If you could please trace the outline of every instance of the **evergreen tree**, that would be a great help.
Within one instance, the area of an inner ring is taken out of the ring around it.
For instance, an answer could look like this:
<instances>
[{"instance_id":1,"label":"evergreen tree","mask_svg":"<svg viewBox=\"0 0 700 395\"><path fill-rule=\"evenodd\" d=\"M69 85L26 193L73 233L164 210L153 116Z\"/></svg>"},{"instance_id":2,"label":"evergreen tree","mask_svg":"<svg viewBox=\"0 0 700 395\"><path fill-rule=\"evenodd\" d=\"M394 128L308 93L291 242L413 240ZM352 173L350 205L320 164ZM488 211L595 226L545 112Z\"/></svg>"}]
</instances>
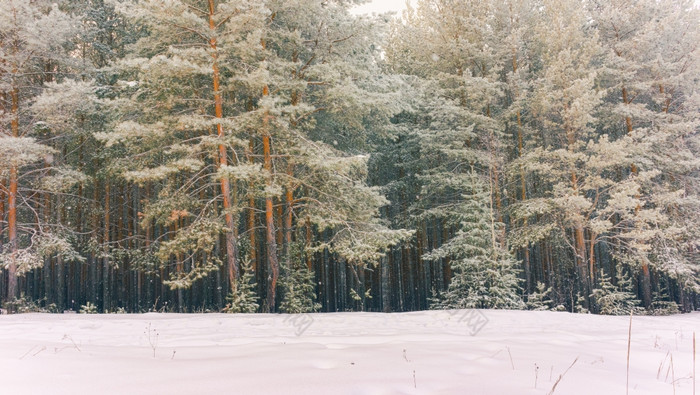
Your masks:
<instances>
[{"instance_id":1,"label":"evergreen tree","mask_svg":"<svg viewBox=\"0 0 700 395\"><path fill-rule=\"evenodd\" d=\"M465 201L459 206L455 207L454 215L459 222L459 229L454 237L438 249L433 251L424 258L431 260L438 259L450 256L453 276L447 290L442 296L442 300L433 307L439 308L485 308L518 309L525 308L521 299L517 263L507 250L502 249L496 240L493 225L493 213L489 212L488 202L490 201L488 190L477 176L472 174L468 185L462 185Z\"/></svg>"},{"instance_id":2,"label":"evergreen tree","mask_svg":"<svg viewBox=\"0 0 700 395\"><path fill-rule=\"evenodd\" d=\"M359 106L361 96L374 88L363 80L376 50L364 39L345 32L371 26L370 22L355 26L343 2L324 4L300 1L298 5L273 1L266 3L211 2L207 4L138 2L120 7L123 13L148 28L150 34L136 42L133 55L120 63L125 96L130 94L124 117L114 133L99 135L107 145L121 145L130 152L130 160L116 161L126 178L142 184L155 181L162 184L158 199L148 204L142 220L170 228L168 239L161 242L158 255L163 263L175 262L174 276L169 283L174 287L190 287L193 281L216 269L218 260L213 240L225 230L230 282L235 289L235 261L240 214L245 210L256 210L257 201L264 201L266 267L253 263L267 278L266 310L275 310L279 255L288 255L296 216L320 233L329 230L334 234L330 243L307 243L310 248L329 249L354 264L379 260L382 250L408 233L387 229L377 218L379 207L388 203L376 190L365 185L367 157L363 155L348 155L324 140L332 126L344 123L364 131L364 119L374 110L368 105ZM218 180L223 195L213 200L203 191L211 191L213 173ZM282 250L278 251L277 229L285 234ZM248 226L253 241L255 223ZM245 206L246 196L252 204Z\"/></svg>"},{"instance_id":3,"label":"evergreen tree","mask_svg":"<svg viewBox=\"0 0 700 395\"><path fill-rule=\"evenodd\" d=\"M659 290L656 292L654 292L653 299L650 310L650 313L654 315L665 315L676 314L680 312L679 305L670 297L669 286L668 281L664 281L663 283L659 285Z\"/></svg>"},{"instance_id":4,"label":"evergreen tree","mask_svg":"<svg viewBox=\"0 0 700 395\"><path fill-rule=\"evenodd\" d=\"M249 261L245 261L242 265L242 274L239 285L235 290L235 292L228 295L227 300L227 304L223 311L229 313L255 313L259 307L258 298L255 289L257 285L254 280L255 274Z\"/></svg>"},{"instance_id":5,"label":"evergreen tree","mask_svg":"<svg viewBox=\"0 0 700 395\"><path fill-rule=\"evenodd\" d=\"M526 302L528 310L543 311L550 310L553 308L552 303L551 296L552 289L551 287L547 288L545 284L538 282L535 288L535 292L528 295L527 304Z\"/></svg>"},{"instance_id":6,"label":"evergreen tree","mask_svg":"<svg viewBox=\"0 0 700 395\"><path fill-rule=\"evenodd\" d=\"M41 265L43 261L42 253L66 252L73 256L73 250L69 243L56 232L54 219L51 215L37 216L37 210L40 206L38 192L43 196L56 184L49 181L47 185L41 185L42 175L46 175L50 168L54 157L58 152L50 145L51 132L31 110L31 104L42 91L44 82L52 81L59 73L59 67L68 57L64 46L74 34L71 18L60 10L56 4L48 1L25 2L11 0L0 3L0 131L0 174L3 205L2 216L7 215L7 242L0 253L0 267L7 270L8 276L7 295L2 295L3 300L13 300L19 296L18 277ZM74 179L69 169L63 172L66 180ZM7 209L3 206L7 196Z\"/></svg>"},{"instance_id":7,"label":"evergreen tree","mask_svg":"<svg viewBox=\"0 0 700 395\"><path fill-rule=\"evenodd\" d=\"M631 278L628 273L624 272L620 266L618 266L616 275L617 285L613 284L609 276L603 272L600 275L600 280L599 287L594 288L591 295L592 301L591 308L597 313L607 315L628 315L632 312L639 313L639 309L640 302L631 290L632 285Z\"/></svg>"},{"instance_id":8,"label":"evergreen tree","mask_svg":"<svg viewBox=\"0 0 700 395\"><path fill-rule=\"evenodd\" d=\"M287 273L283 275L281 283L282 301L279 308L281 312L294 314L299 313L308 313L318 311L321 307L320 303L316 303L316 297L314 279L314 273L310 271L298 261L296 265L290 268L282 267Z\"/></svg>"},{"instance_id":9,"label":"evergreen tree","mask_svg":"<svg viewBox=\"0 0 700 395\"><path fill-rule=\"evenodd\" d=\"M698 171L697 148L690 142L698 127L698 102L694 99L697 80L697 43L700 33L697 23L699 11L692 1L632 1L590 2L589 7L602 43L606 49L604 63L605 83L608 88L607 105L601 113L601 128L611 135L625 141L621 149L628 156L629 167L621 183L629 188L625 199L631 207L617 213L620 217L614 227L616 255L620 260L639 268L642 283L641 294L645 307L650 307L652 296L650 269L660 270L690 285L695 264L678 248L677 241L690 242L697 233L695 216L691 213L697 212L697 190L684 181ZM618 204L622 199L614 197Z\"/></svg>"},{"instance_id":10,"label":"evergreen tree","mask_svg":"<svg viewBox=\"0 0 700 395\"><path fill-rule=\"evenodd\" d=\"M692 0L490 0L484 1L420 0L392 23L389 16L353 16L348 10L360 0L69 0L0 1L0 297L8 308L59 311L87 306L92 311L224 309L243 311L377 310L400 311L437 307L521 307L520 294L527 296L529 308L612 313L638 310L637 298L650 314L695 310L700 289L700 199L699 68L700 12ZM624 270L611 280L601 269Z\"/></svg>"}]
</instances>

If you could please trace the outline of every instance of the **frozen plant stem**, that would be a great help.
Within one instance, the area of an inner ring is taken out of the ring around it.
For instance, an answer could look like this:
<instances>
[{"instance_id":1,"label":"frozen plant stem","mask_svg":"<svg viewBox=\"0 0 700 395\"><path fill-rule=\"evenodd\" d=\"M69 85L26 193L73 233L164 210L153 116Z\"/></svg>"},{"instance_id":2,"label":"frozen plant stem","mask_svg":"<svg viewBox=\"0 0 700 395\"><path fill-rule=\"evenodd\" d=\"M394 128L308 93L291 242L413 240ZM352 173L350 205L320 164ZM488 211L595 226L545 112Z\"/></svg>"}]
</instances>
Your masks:
<instances>
[{"instance_id":1,"label":"frozen plant stem","mask_svg":"<svg viewBox=\"0 0 700 395\"><path fill-rule=\"evenodd\" d=\"M148 323L148 325L146 328L145 334L153 352L153 358L155 358L158 341L158 338L159 334L156 329L152 329L151 327L151 323ZM173 356L174 358L174 353Z\"/></svg>"},{"instance_id":2,"label":"frozen plant stem","mask_svg":"<svg viewBox=\"0 0 700 395\"><path fill-rule=\"evenodd\" d=\"M508 352L512 368L512 370L516 370L515 369L513 361L511 352L509 347L507 346L506 348Z\"/></svg>"},{"instance_id":3,"label":"frozen plant stem","mask_svg":"<svg viewBox=\"0 0 700 395\"><path fill-rule=\"evenodd\" d=\"M657 381L660 377L660 375L667 358L669 357L670 353L670 351L669 351L664 358L661 363L657 371Z\"/></svg>"},{"instance_id":4,"label":"frozen plant stem","mask_svg":"<svg viewBox=\"0 0 700 395\"><path fill-rule=\"evenodd\" d=\"M548 395L552 395L554 392L556 388L559 383L570 369L573 367L578 360L579 357L577 356L576 358L568 368L560 375L550 391Z\"/></svg>"},{"instance_id":5,"label":"frozen plant stem","mask_svg":"<svg viewBox=\"0 0 700 395\"><path fill-rule=\"evenodd\" d=\"M675 374L673 360L673 356L671 353L670 360L670 366L671 370L672 378L673 394L675 395L676 394L675 387Z\"/></svg>"},{"instance_id":6,"label":"frozen plant stem","mask_svg":"<svg viewBox=\"0 0 700 395\"><path fill-rule=\"evenodd\" d=\"M74 347L80 352L81 352L81 350L72 338L72 337L66 334L65 334L63 338L63 340L70 340Z\"/></svg>"},{"instance_id":7,"label":"frozen plant stem","mask_svg":"<svg viewBox=\"0 0 700 395\"><path fill-rule=\"evenodd\" d=\"M633 314L631 311L630 315L630 319L628 333L628 338L627 357L626 378L626 394L628 395L629 393L629 372L630 362L631 340L632 317Z\"/></svg>"}]
</instances>

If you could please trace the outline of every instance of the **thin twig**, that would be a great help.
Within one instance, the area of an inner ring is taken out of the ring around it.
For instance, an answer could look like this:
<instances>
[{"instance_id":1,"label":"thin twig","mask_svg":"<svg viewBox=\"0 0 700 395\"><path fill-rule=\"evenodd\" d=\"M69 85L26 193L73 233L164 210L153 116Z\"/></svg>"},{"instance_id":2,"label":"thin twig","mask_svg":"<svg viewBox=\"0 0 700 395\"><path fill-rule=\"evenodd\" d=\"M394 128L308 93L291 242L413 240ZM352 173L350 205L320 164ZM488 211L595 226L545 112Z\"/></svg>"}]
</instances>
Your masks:
<instances>
[{"instance_id":1,"label":"thin twig","mask_svg":"<svg viewBox=\"0 0 700 395\"><path fill-rule=\"evenodd\" d=\"M65 334L63 338L63 340L67 340L66 339L70 340L74 347L80 352L81 352L81 350L80 348L75 342L72 338L72 337L66 334Z\"/></svg>"},{"instance_id":2,"label":"thin twig","mask_svg":"<svg viewBox=\"0 0 700 395\"><path fill-rule=\"evenodd\" d=\"M673 394L675 395L676 394L675 387L675 376L673 360L673 356L671 353L670 360L670 366L671 370L672 378Z\"/></svg>"},{"instance_id":3,"label":"thin twig","mask_svg":"<svg viewBox=\"0 0 700 395\"><path fill-rule=\"evenodd\" d=\"M554 392L556 388L559 383L570 369L571 369L578 360L579 357L576 357L576 358L568 368L560 375L550 391L548 395L552 395Z\"/></svg>"},{"instance_id":4,"label":"thin twig","mask_svg":"<svg viewBox=\"0 0 700 395\"><path fill-rule=\"evenodd\" d=\"M630 319L628 333L628 338L627 359L626 380L626 395L630 394L629 393L629 382L630 360L631 342L631 338L632 320L633 312L630 312Z\"/></svg>"},{"instance_id":5,"label":"thin twig","mask_svg":"<svg viewBox=\"0 0 700 395\"><path fill-rule=\"evenodd\" d=\"M657 381L658 379L659 381L661 372L666 360L669 356L670 355L670 351L668 351L666 355L662 361L657 371Z\"/></svg>"},{"instance_id":6,"label":"thin twig","mask_svg":"<svg viewBox=\"0 0 700 395\"><path fill-rule=\"evenodd\" d=\"M34 350L37 346L36 345L31 348L24 354L18 359L22 360L24 358Z\"/></svg>"},{"instance_id":7,"label":"thin twig","mask_svg":"<svg viewBox=\"0 0 700 395\"><path fill-rule=\"evenodd\" d=\"M508 352L512 368L512 370L516 370L515 369L512 356L510 349L507 345L506 348Z\"/></svg>"}]
</instances>

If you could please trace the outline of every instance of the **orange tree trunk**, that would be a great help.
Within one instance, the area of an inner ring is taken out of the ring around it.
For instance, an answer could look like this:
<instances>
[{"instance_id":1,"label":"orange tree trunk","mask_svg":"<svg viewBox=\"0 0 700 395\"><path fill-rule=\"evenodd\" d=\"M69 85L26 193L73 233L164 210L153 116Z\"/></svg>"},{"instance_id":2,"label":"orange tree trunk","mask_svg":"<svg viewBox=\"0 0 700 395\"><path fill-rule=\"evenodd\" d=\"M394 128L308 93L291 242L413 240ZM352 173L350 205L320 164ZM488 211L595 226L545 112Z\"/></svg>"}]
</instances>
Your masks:
<instances>
[{"instance_id":1,"label":"orange tree trunk","mask_svg":"<svg viewBox=\"0 0 700 395\"><path fill-rule=\"evenodd\" d=\"M291 254L292 232L294 195L294 186L291 180L293 173L293 167L290 162L287 169L287 174L290 179L287 185L285 194L286 210L284 217L284 232L285 254L286 265L291 271Z\"/></svg>"},{"instance_id":2,"label":"orange tree trunk","mask_svg":"<svg viewBox=\"0 0 700 395\"><path fill-rule=\"evenodd\" d=\"M223 207L227 231L226 232L227 271L231 292L235 292L237 288L237 280L238 276L236 226L231 209L231 187L229 179L223 176L220 180L221 191L223 196ZM220 75L218 65L217 40L214 33L216 26L214 19L215 7L214 0L209 0L209 27L212 33L212 37L209 43L212 53L213 87L214 91L215 111L215 118L220 121L223 117L223 108L222 97L220 91ZM227 166L227 152L225 144L221 143L218 145L219 166ZM224 135L222 124L220 122L216 124L218 137L221 139Z\"/></svg>"}]
</instances>

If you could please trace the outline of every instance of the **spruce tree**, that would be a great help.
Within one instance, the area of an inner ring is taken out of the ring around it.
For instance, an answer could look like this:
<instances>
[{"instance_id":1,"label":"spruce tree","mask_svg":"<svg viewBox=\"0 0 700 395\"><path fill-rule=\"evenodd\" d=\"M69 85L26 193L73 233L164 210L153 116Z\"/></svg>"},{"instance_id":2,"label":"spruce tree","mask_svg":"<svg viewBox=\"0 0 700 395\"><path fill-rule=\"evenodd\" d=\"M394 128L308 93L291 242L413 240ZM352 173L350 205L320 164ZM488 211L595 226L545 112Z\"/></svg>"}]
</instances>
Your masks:
<instances>
[{"instance_id":1,"label":"spruce tree","mask_svg":"<svg viewBox=\"0 0 700 395\"><path fill-rule=\"evenodd\" d=\"M547 288L545 284L538 282L535 288L535 292L528 295L528 298L526 303L529 310L541 311L550 310L553 308L552 304L551 295L552 289L551 287Z\"/></svg>"},{"instance_id":2,"label":"spruce tree","mask_svg":"<svg viewBox=\"0 0 700 395\"><path fill-rule=\"evenodd\" d=\"M249 261L245 261L242 265L242 271L243 273L240 279L239 286L227 296L227 304L223 310L224 312L231 313L255 313L259 307L258 298L255 289L257 285L254 280L255 278L255 274Z\"/></svg>"},{"instance_id":3,"label":"spruce tree","mask_svg":"<svg viewBox=\"0 0 700 395\"><path fill-rule=\"evenodd\" d=\"M521 309L525 307L520 297L520 284L518 264L509 252L501 247L495 238L492 220L493 214L488 206L490 195L482 180L473 174L461 188L465 201L454 209L453 214L459 226L457 234L444 245L425 256L429 261L450 256L453 275L448 288L438 303L432 306L438 308L482 308Z\"/></svg>"},{"instance_id":4,"label":"spruce tree","mask_svg":"<svg viewBox=\"0 0 700 395\"><path fill-rule=\"evenodd\" d=\"M634 293L630 291L631 285L631 280L628 274L622 270L621 266L618 266L616 275L617 281L617 285L613 284L609 275L603 272L600 275L600 281L599 286L593 289L591 296L591 309L597 313L607 315L628 315L633 312L640 312L639 303Z\"/></svg>"}]
</instances>

